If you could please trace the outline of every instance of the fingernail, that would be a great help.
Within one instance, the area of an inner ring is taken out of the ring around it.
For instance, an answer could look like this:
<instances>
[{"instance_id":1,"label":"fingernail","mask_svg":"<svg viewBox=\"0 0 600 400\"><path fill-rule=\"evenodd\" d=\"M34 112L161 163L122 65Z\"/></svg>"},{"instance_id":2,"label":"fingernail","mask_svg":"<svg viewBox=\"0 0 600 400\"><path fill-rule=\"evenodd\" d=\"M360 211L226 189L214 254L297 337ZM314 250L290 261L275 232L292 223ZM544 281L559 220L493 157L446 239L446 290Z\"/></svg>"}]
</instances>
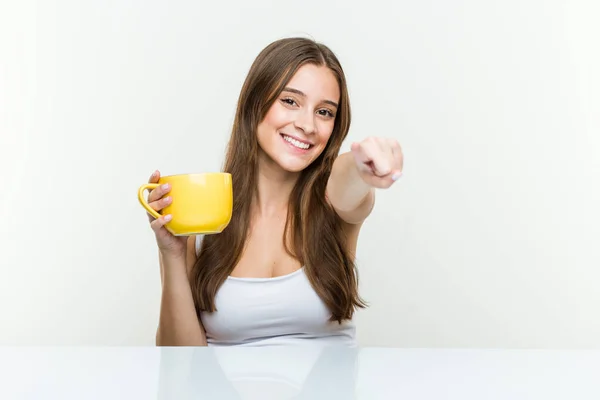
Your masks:
<instances>
[{"instance_id":1,"label":"fingernail","mask_svg":"<svg viewBox=\"0 0 600 400\"><path fill-rule=\"evenodd\" d=\"M395 181L396 181L402 176L402 172L398 172L396 173L392 176L392 180Z\"/></svg>"},{"instance_id":2,"label":"fingernail","mask_svg":"<svg viewBox=\"0 0 600 400\"><path fill-rule=\"evenodd\" d=\"M171 200L171 198L172 197L168 196L164 198L165 203L166 202L170 202Z\"/></svg>"},{"instance_id":3,"label":"fingernail","mask_svg":"<svg viewBox=\"0 0 600 400\"><path fill-rule=\"evenodd\" d=\"M168 222L169 221L172 219L172 215L171 214L167 214L169 215L164 216L164 220Z\"/></svg>"},{"instance_id":4,"label":"fingernail","mask_svg":"<svg viewBox=\"0 0 600 400\"><path fill-rule=\"evenodd\" d=\"M167 182L165 185L164 183L161 187L163 190L167 190L169 188L169 184Z\"/></svg>"}]
</instances>

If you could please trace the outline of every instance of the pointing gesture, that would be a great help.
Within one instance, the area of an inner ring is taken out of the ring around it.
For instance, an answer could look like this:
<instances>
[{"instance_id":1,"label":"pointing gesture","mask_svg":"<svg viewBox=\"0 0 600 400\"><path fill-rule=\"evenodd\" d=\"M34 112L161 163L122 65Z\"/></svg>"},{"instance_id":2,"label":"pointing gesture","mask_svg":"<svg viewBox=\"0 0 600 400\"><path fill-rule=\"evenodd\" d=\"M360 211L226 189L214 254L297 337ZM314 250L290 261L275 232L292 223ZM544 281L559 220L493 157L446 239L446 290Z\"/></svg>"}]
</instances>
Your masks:
<instances>
[{"instance_id":1,"label":"pointing gesture","mask_svg":"<svg viewBox=\"0 0 600 400\"><path fill-rule=\"evenodd\" d=\"M351 149L359 172L362 179L371 186L377 188L389 188L402 175L403 163L403 157L402 150L399 144L395 139L374 137L370 137L360 142L356 142L352 144Z\"/></svg>"}]
</instances>

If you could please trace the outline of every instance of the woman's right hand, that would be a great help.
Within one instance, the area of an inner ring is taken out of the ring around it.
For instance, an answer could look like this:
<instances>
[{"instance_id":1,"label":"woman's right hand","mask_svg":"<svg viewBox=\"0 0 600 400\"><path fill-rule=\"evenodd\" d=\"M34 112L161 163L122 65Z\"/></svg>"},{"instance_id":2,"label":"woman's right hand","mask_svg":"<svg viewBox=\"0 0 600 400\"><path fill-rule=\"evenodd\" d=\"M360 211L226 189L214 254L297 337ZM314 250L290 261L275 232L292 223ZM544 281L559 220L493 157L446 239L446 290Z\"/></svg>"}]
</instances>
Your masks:
<instances>
[{"instance_id":1,"label":"woman's right hand","mask_svg":"<svg viewBox=\"0 0 600 400\"><path fill-rule=\"evenodd\" d=\"M165 226L171 219L171 215L164 215L157 219L147 212L151 227L154 231L159 249L163 255L167 255L177 257L185 257L186 251L186 246L187 238L184 236L175 236L168 231ZM168 194L171 189L169 183L154 189L149 193L147 202L151 208L158 212L173 202L172 198ZM149 183L158 183L160 176L160 171L155 171L149 179Z\"/></svg>"}]
</instances>

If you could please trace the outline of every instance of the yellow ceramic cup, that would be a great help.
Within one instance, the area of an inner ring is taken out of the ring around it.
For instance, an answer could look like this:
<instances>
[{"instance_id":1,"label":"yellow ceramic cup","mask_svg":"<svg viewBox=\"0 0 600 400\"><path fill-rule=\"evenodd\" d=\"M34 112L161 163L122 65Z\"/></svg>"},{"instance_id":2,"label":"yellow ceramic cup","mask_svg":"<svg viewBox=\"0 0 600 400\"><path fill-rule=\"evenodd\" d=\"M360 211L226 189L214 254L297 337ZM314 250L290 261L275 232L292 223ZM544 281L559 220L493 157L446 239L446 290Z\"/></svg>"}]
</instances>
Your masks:
<instances>
[{"instance_id":1,"label":"yellow ceramic cup","mask_svg":"<svg viewBox=\"0 0 600 400\"><path fill-rule=\"evenodd\" d=\"M188 236L200 234L213 234L222 232L231 220L233 203L232 182L230 173L215 173L181 174L161 177L158 183L148 183L141 186L138 191L138 198L141 205L155 218L159 218L163 215L172 214L172 219L164 227L175 236ZM152 190L167 182L172 186L168 195L172 197L172 203L163 209L160 214L150 207L144 195L146 189Z\"/></svg>"}]
</instances>

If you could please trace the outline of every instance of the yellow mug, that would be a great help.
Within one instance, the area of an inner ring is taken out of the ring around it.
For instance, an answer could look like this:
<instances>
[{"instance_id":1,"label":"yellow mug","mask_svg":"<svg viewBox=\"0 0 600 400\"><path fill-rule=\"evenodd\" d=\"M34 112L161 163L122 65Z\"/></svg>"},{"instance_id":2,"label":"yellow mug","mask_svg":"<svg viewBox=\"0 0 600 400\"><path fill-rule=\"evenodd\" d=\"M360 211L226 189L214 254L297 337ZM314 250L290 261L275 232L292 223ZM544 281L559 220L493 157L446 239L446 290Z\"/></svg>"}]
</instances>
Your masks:
<instances>
[{"instance_id":1,"label":"yellow mug","mask_svg":"<svg viewBox=\"0 0 600 400\"><path fill-rule=\"evenodd\" d=\"M158 183L148 183L141 186L138 191L138 198L141 205L155 218L159 218L163 215L172 214L172 219L164 227L175 236L188 236L200 234L213 234L222 232L231 220L233 204L233 195L231 174L212 172L210 173L184 174L165 176L161 177ZM168 182L172 186L168 195L173 199L171 204L167 206L159 213L150 207L144 195L146 189L152 190Z\"/></svg>"}]
</instances>

